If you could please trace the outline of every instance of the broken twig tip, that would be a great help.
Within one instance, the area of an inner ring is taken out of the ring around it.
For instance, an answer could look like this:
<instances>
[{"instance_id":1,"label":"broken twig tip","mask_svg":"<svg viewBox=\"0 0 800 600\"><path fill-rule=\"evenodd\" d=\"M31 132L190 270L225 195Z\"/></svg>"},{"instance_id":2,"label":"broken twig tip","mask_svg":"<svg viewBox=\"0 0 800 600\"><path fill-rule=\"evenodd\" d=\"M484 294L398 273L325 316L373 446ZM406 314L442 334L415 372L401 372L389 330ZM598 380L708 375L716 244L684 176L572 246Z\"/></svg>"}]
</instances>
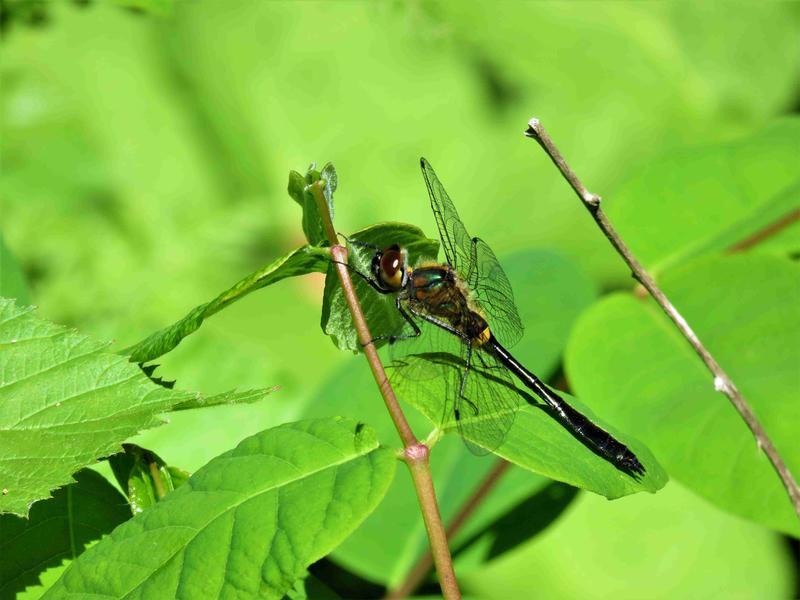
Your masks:
<instances>
[{"instance_id":1,"label":"broken twig tip","mask_svg":"<svg viewBox=\"0 0 800 600\"><path fill-rule=\"evenodd\" d=\"M534 138L538 138L538 129L540 125L539 119L535 118L531 118L528 123L528 126L524 133L525 136Z\"/></svg>"}]
</instances>

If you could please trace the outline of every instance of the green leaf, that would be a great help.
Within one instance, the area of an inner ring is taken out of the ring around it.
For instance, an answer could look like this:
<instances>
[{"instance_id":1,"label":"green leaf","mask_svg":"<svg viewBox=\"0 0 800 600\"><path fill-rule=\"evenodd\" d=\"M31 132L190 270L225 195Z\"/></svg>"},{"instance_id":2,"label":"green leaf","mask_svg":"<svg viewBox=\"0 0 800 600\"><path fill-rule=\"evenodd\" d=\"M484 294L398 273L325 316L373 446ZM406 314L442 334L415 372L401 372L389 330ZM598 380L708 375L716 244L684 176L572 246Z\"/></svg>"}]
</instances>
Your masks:
<instances>
[{"instance_id":1,"label":"green leaf","mask_svg":"<svg viewBox=\"0 0 800 600\"><path fill-rule=\"evenodd\" d=\"M25 277L16 259L9 249L6 245L2 234L0 234L0 296L11 298L15 298L19 304L25 305L30 303L30 296Z\"/></svg>"},{"instance_id":2,"label":"green leaf","mask_svg":"<svg viewBox=\"0 0 800 600\"><path fill-rule=\"evenodd\" d=\"M374 431L355 420L337 418L304 421L279 426L248 438L232 450L216 458L192 476L187 483L119 528L72 563L59 581L44 597L61 597L72 594L120 597L132 595L206 598L210 589L220 596L239 595L250 597L280 598L304 572L308 565L330 552L375 508L392 480L397 460L390 450L379 447Z\"/></svg>"},{"instance_id":3,"label":"green leaf","mask_svg":"<svg viewBox=\"0 0 800 600\"><path fill-rule=\"evenodd\" d=\"M512 284L515 300L525 331L523 338L513 349L515 357L541 377L552 375L560 364L562 355L572 326L584 309L591 305L598 295L592 279L570 259L558 252L548 249L525 249L502 257L501 264Z\"/></svg>"},{"instance_id":4,"label":"green leaf","mask_svg":"<svg viewBox=\"0 0 800 600\"><path fill-rule=\"evenodd\" d=\"M83 469L74 475L76 482L56 491L51 498L34 504L27 519L12 515L0 515L0 598L10 598L28 586L39 584L39 574L46 569L60 564L65 560L76 558L88 544L113 530L118 525L131 517L123 496L103 477L90 469Z\"/></svg>"},{"instance_id":5,"label":"green leaf","mask_svg":"<svg viewBox=\"0 0 800 600\"><path fill-rule=\"evenodd\" d=\"M173 411L203 408L214 406L240 404L248 404L260 401L270 394L280 389L278 386L269 388L246 390L241 392L233 391L226 392L207 397L199 393L192 398L173 407Z\"/></svg>"},{"instance_id":6,"label":"green leaf","mask_svg":"<svg viewBox=\"0 0 800 600\"><path fill-rule=\"evenodd\" d=\"M644 266L657 273L699 254L724 248L771 224L793 210L800 208L800 181L797 164L800 153L800 117L781 119L753 136L732 142L668 155L641 168L609 196L608 213L617 230ZM800 249L800 228L795 224L793 241L787 249L793 251Z\"/></svg>"},{"instance_id":7,"label":"green leaf","mask_svg":"<svg viewBox=\"0 0 800 600\"><path fill-rule=\"evenodd\" d=\"M154 452L133 444L125 443L123 447L123 451L108 458L109 463L119 484L126 492L131 509L134 514L140 513L145 509L159 501L167 494L186 482L190 476L188 472L168 465Z\"/></svg>"},{"instance_id":8,"label":"green leaf","mask_svg":"<svg viewBox=\"0 0 800 600\"><path fill-rule=\"evenodd\" d=\"M711 375L681 335L651 300L644 301L626 294L614 294L597 304L581 318L569 343L566 359L567 374L577 393L610 419L643 438L676 479L703 497L733 513L787 533L800 534L800 526L778 478L742 420L725 396L715 391ZM756 254L702 259L665 273L660 283L670 299L739 388L792 472L800 474L800 447L797 443L797 424L800 420L800 406L796 397L800 384L800 295L798 291L799 266L784 259Z\"/></svg>"},{"instance_id":9,"label":"green leaf","mask_svg":"<svg viewBox=\"0 0 800 600\"><path fill-rule=\"evenodd\" d=\"M325 165L320 173L320 177L326 183L323 189L323 193L327 203L331 218L333 220L334 213L333 194L337 189L338 185L338 176L332 163L329 162Z\"/></svg>"},{"instance_id":10,"label":"green leaf","mask_svg":"<svg viewBox=\"0 0 800 600\"><path fill-rule=\"evenodd\" d=\"M495 454L525 469L605 496L610 499L642 491L656 492L668 481L666 474L646 446L631 436L620 432L596 417L590 409L562 392L562 397L573 407L628 446L636 455L646 470L645 476L637 479L626 474L587 448L537 403L522 402L522 407L517 410L514 422L502 445L494 451ZM397 392L446 433L459 434L454 418L450 414L442 424L443 400L448 393L445 377L438 381L425 382L427 393L421 394L418 387L411 385L408 389L414 393L404 393L406 389L401 382ZM480 447L484 440L467 430L464 436L472 443ZM459 375L462 368L457 362L442 364L442 369L455 369Z\"/></svg>"},{"instance_id":11,"label":"green leaf","mask_svg":"<svg viewBox=\"0 0 800 600\"><path fill-rule=\"evenodd\" d=\"M289 174L289 180L287 190L290 196L302 207L304 206L304 200L303 191L306 185L306 181L302 175L296 171L292 170Z\"/></svg>"},{"instance_id":12,"label":"green leaf","mask_svg":"<svg viewBox=\"0 0 800 600\"><path fill-rule=\"evenodd\" d=\"M307 573L295 581L293 588L286 593L283 600L337 600L342 598L311 573Z\"/></svg>"},{"instance_id":13,"label":"green leaf","mask_svg":"<svg viewBox=\"0 0 800 600\"><path fill-rule=\"evenodd\" d=\"M129 354L131 362L148 362L172 350L187 336L197 330L205 319L252 292L286 278L316 272L324 272L329 262L329 250L313 246L303 246L243 279L210 302L196 307L176 323L153 334L135 345L120 351L124 354Z\"/></svg>"},{"instance_id":14,"label":"green leaf","mask_svg":"<svg viewBox=\"0 0 800 600\"><path fill-rule=\"evenodd\" d=\"M534 585L537 597L591 599L645 597L654 600L669 600L677 598L790 598L796 595L796 561L784 539L768 530L720 511L673 481L657 495L633 495L612 503L591 494L581 494L565 516L547 530L547 534L514 552L481 568L458 573L462 591L477 598L528 598Z\"/></svg>"},{"instance_id":15,"label":"green leaf","mask_svg":"<svg viewBox=\"0 0 800 600\"><path fill-rule=\"evenodd\" d=\"M485 524L466 537L463 533L458 537L466 539L457 543L454 554L461 569L465 563L464 557L468 556L474 565L494 560L528 541L553 524L572 503L580 492L577 488L560 482L550 482L534 493L512 505L501 517Z\"/></svg>"},{"instance_id":16,"label":"green leaf","mask_svg":"<svg viewBox=\"0 0 800 600\"><path fill-rule=\"evenodd\" d=\"M122 356L104 351L107 345L35 317L30 309L17 308L11 300L0 299L0 377L0 446L3 450L0 460L0 511L25 515L33 501L48 497L50 490L70 482L71 474L101 457L117 451L122 441L139 431L162 424L158 414L191 399L191 394L166 389L151 382L138 367Z\"/></svg>"},{"instance_id":17,"label":"green leaf","mask_svg":"<svg viewBox=\"0 0 800 600\"><path fill-rule=\"evenodd\" d=\"M323 193L331 219L333 221L334 211L333 194L336 190L338 183L338 177L332 163L326 163L321 172L316 170L316 164L312 163L304 176L295 171L290 171L287 189L288 193L303 209L302 222L302 227L307 240L312 245L327 245L328 242L317 202L312 193L311 186L322 180Z\"/></svg>"},{"instance_id":18,"label":"green leaf","mask_svg":"<svg viewBox=\"0 0 800 600\"><path fill-rule=\"evenodd\" d=\"M438 242L425 237L421 229L409 224L391 222L377 224L358 231L352 234L349 239L365 244L370 244L382 249L397 243L408 250L410 264L415 264L422 259L435 259L438 252ZM321 324L324 331L340 349L358 352L361 348L355 331L352 324L352 318L346 304L334 265L330 264L326 275ZM351 276L369 328L372 333L392 329L401 323L402 318L395 307L393 295L381 295L374 290L359 276L351 271ZM371 261L375 250L368 247L362 247L348 242L349 263L353 269L371 278Z\"/></svg>"}]
</instances>

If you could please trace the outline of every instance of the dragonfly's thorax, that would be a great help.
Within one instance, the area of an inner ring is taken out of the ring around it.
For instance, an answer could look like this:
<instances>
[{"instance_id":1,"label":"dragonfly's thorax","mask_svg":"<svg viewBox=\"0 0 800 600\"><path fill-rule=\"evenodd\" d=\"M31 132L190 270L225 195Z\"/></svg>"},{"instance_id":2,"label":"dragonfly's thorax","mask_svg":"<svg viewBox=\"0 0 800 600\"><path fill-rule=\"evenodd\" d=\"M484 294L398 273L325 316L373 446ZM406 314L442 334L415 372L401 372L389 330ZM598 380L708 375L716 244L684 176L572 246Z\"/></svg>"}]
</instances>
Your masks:
<instances>
[{"instance_id":1,"label":"dragonfly's thorax","mask_svg":"<svg viewBox=\"0 0 800 600\"><path fill-rule=\"evenodd\" d=\"M480 345L489 339L489 327L487 322L472 303L467 290L450 267L446 265L431 265L416 268L409 275L406 287L406 295L411 302L421 305L428 314L444 321L452 327L465 335L474 344Z\"/></svg>"}]
</instances>

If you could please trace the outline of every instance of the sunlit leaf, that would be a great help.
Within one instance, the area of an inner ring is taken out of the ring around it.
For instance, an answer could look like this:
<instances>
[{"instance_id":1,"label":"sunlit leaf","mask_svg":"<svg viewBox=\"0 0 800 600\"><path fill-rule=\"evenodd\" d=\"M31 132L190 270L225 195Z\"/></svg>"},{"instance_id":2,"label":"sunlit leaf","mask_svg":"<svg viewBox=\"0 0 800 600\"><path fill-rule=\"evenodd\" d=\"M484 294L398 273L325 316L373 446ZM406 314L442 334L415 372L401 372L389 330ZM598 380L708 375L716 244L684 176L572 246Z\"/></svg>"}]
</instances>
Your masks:
<instances>
[{"instance_id":1,"label":"sunlit leaf","mask_svg":"<svg viewBox=\"0 0 800 600\"><path fill-rule=\"evenodd\" d=\"M104 477L89 469L84 469L74 474L75 482L54 492L53 497L34 504L27 519L13 515L0 515L0 597L10 598L26 587L37 584L41 573L48 568L61 564L65 560L76 558L89 543L110 532L118 525L132 516L123 497Z\"/></svg>"},{"instance_id":2,"label":"sunlit leaf","mask_svg":"<svg viewBox=\"0 0 800 600\"><path fill-rule=\"evenodd\" d=\"M271 388L257 389L241 391L230 391L206 397L205 395L199 393L190 399L175 406L172 410L185 410L201 408L205 408L213 406L239 404L250 404L261 400L279 388L277 386Z\"/></svg>"},{"instance_id":3,"label":"sunlit leaf","mask_svg":"<svg viewBox=\"0 0 800 600\"><path fill-rule=\"evenodd\" d=\"M322 191L331 221L334 216L334 206L333 195L338 185L338 176L332 163L327 163L321 171L317 171L316 166L313 162L304 176L296 171L290 171L287 189L289 195L302 207L302 228L308 243L314 246L329 244L318 204L312 192L312 185L321 181Z\"/></svg>"},{"instance_id":4,"label":"sunlit leaf","mask_svg":"<svg viewBox=\"0 0 800 600\"><path fill-rule=\"evenodd\" d=\"M650 446L671 475L704 498L733 513L788 533L800 534L800 526L782 484L743 421L725 396L715 390L713 379L693 350L652 301L617 293L601 301L581 318L569 343L566 360L567 373L577 394L609 419L634 433ZM800 420L797 392L800 387L800 288L800 266L789 261L771 256L752 255L702 259L665 273L660 282L671 300L740 389L792 472L800 473L800 446L797 442L797 424Z\"/></svg>"},{"instance_id":5,"label":"sunlit leaf","mask_svg":"<svg viewBox=\"0 0 800 600\"><path fill-rule=\"evenodd\" d=\"M133 444L125 443L122 451L107 459L118 482L127 495L131 510L135 515L159 501L168 493L173 491L188 480L190 474L184 470L169 465L154 452Z\"/></svg>"},{"instance_id":6,"label":"sunlit leaf","mask_svg":"<svg viewBox=\"0 0 800 600\"><path fill-rule=\"evenodd\" d=\"M250 597L281 598L305 571L308 565L331 551L377 506L393 477L396 461L392 452L379 446L374 432L365 425L349 419L319 419L286 424L245 439L238 447L212 460L175 491L122 526L74 561L45 598L76 594L121 597L133 594L142 596L205 597L212 588L219 595L242 594Z\"/></svg>"},{"instance_id":7,"label":"sunlit leaf","mask_svg":"<svg viewBox=\"0 0 800 600\"><path fill-rule=\"evenodd\" d=\"M577 598L593 600L631 597L631 589L647 590L646 597L655 600L719 597L785 598L794 596L796 587L796 560L782 537L754 524L726 514L700 499L674 481L656 495L633 495L612 503L591 494L581 494L565 516L547 530L547 534L499 560L459 576L463 592L478 597L527 598L532 586L541 598Z\"/></svg>"},{"instance_id":8,"label":"sunlit leaf","mask_svg":"<svg viewBox=\"0 0 800 600\"><path fill-rule=\"evenodd\" d=\"M166 389L151 382L138 367L122 356L105 351L108 345L35 317L30 309L20 309L10 300L0 298L0 347L3 351L0 366L0 456L0 511L26 515L32 501L48 497L50 490L70 482L72 473L102 457L118 450L122 441L139 431L162 424L158 415L192 399L193 394Z\"/></svg>"},{"instance_id":9,"label":"sunlit leaf","mask_svg":"<svg viewBox=\"0 0 800 600\"><path fill-rule=\"evenodd\" d=\"M521 406L516 412L513 424L501 446L496 449L490 448L495 454L525 469L605 496L611 499L642 491L656 492L668 481L666 474L646 446L629 434L623 434L594 415L593 411L567 395L560 394L568 403L595 423L613 435L632 450L646 470L644 477L636 478L623 472L588 448L566 429L538 403L532 404L521 400ZM426 382L426 394L417 393L420 387L410 386L414 393L404 393L405 387L399 387L400 395L422 412L434 424L439 424L446 433L459 434L454 417L448 415L446 421L442 423L443 406L442 401L449 393L444 379ZM486 443L479 431L465 428L462 432L469 442L480 447ZM444 370L454 369L457 375L463 369L462 363L455 361L439 363Z\"/></svg>"},{"instance_id":10,"label":"sunlit leaf","mask_svg":"<svg viewBox=\"0 0 800 600\"><path fill-rule=\"evenodd\" d=\"M613 223L639 260L649 269L659 273L698 254L726 248L779 220L783 216L800 209L800 181L797 164L800 153L800 118L785 118L752 136L723 144L671 154L640 168L610 196L607 208ZM793 243L787 242L787 251L800 251L800 224L795 223Z\"/></svg>"},{"instance_id":11,"label":"sunlit leaf","mask_svg":"<svg viewBox=\"0 0 800 600\"><path fill-rule=\"evenodd\" d=\"M176 323L155 333L131 347L124 349L122 353L129 354L131 362L148 362L172 350L187 336L197 330L205 319L252 292L286 278L316 272L324 272L328 265L329 255L326 249L310 246L303 246L248 276L210 302L198 306Z\"/></svg>"}]
</instances>

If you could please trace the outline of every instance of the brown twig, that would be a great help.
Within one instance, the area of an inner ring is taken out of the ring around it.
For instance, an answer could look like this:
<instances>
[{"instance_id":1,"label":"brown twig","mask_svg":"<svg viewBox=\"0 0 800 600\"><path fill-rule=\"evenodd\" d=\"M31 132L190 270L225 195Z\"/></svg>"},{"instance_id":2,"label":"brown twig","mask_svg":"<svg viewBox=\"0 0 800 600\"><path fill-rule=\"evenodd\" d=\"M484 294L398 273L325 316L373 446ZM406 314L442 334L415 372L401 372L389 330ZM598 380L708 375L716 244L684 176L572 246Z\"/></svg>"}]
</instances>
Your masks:
<instances>
[{"instance_id":1,"label":"brown twig","mask_svg":"<svg viewBox=\"0 0 800 600\"><path fill-rule=\"evenodd\" d=\"M348 261L347 249L339 245L322 188L323 182L315 182L311 190L320 212L328 241L332 244L331 253L349 310L366 358L393 422L404 445L403 457L409 469L419 502L443 596L447 599L460 599L461 595L453 567L445 531L435 493L429 462L429 448L417 440L407 421L377 353L347 267Z\"/></svg>"},{"instance_id":2,"label":"brown twig","mask_svg":"<svg viewBox=\"0 0 800 600\"><path fill-rule=\"evenodd\" d=\"M634 277L651 295L683 335L714 377L713 382L715 390L726 395L751 431L759 447L764 451L783 484L798 516L800 517L800 489L784 462L752 410L728 375L704 346L687 322L632 254L630 250L617 233L601 208L601 198L586 189L564 159L539 121L534 118L529 121L525 135L536 140L548 155L581 200L609 241L630 268Z\"/></svg>"},{"instance_id":3,"label":"brown twig","mask_svg":"<svg viewBox=\"0 0 800 600\"><path fill-rule=\"evenodd\" d=\"M781 231L787 227L800 219L800 208L791 211L785 215L742 240L730 246L726 251L732 253L749 249Z\"/></svg>"},{"instance_id":4,"label":"brown twig","mask_svg":"<svg viewBox=\"0 0 800 600\"><path fill-rule=\"evenodd\" d=\"M452 539L491 491L511 465L508 461L500 459L461 507L456 515L447 527L446 533L448 538ZM412 594L425 579L433 566L433 555L427 551L417 562L408 573L404 581L386 596L386 600L399 600Z\"/></svg>"}]
</instances>

